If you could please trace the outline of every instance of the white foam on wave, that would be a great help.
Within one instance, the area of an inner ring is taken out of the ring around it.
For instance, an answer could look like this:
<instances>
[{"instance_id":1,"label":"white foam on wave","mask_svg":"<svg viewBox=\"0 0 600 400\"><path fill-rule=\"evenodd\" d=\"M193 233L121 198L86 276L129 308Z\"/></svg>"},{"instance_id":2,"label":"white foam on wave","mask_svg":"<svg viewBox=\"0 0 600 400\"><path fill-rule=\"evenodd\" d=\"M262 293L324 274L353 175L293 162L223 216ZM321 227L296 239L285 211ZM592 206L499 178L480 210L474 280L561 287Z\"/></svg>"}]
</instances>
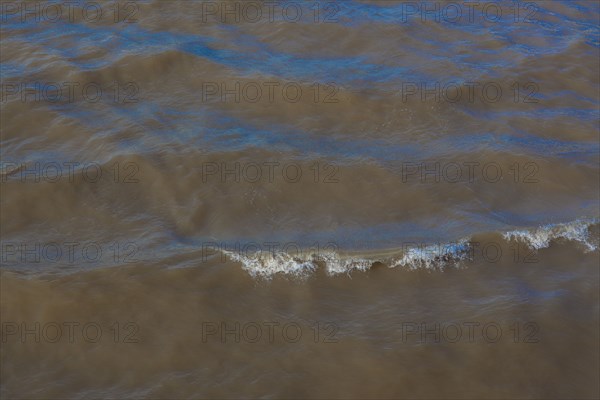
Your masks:
<instances>
[{"instance_id":1,"label":"white foam on wave","mask_svg":"<svg viewBox=\"0 0 600 400\"><path fill-rule=\"evenodd\" d=\"M318 259L325 262L328 275L335 275L344 273L349 274L352 270L365 271L370 269L373 264L379 260L371 260L363 258L346 258L340 257L336 252L330 252L319 255Z\"/></svg>"},{"instance_id":2,"label":"white foam on wave","mask_svg":"<svg viewBox=\"0 0 600 400\"><path fill-rule=\"evenodd\" d=\"M327 252L318 254L310 253L293 255L283 252L259 252L243 254L239 252L223 251L230 259L242 263L242 267L253 277L270 278L276 274L282 273L299 278L305 278L315 271L318 267L319 262L325 264L328 275L336 275L342 273L349 273L354 270L366 271L371 267L374 261L362 258L358 258L343 257L334 252Z\"/></svg>"},{"instance_id":3,"label":"white foam on wave","mask_svg":"<svg viewBox=\"0 0 600 400\"><path fill-rule=\"evenodd\" d=\"M452 243L441 245L433 245L422 247L408 248L401 257L393 260L390 265L391 268L400 266L413 270L424 268L429 269L442 269L451 265L458 267L461 261L470 258L471 248L467 238L465 238L456 243Z\"/></svg>"},{"instance_id":4,"label":"white foam on wave","mask_svg":"<svg viewBox=\"0 0 600 400\"><path fill-rule=\"evenodd\" d=\"M402 267L414 270L423 268L434 269L442 269L450 265L458 266L459 261L468 258L470 246L466 239L458 243L446 244L442 246L434 245L423 247L408 248L401 257L393 259L375 258L359 258L341 255L333 251L316 254L310 253L293 255L283 252L259 252L243 254L239 252L222 250L229 258L242 264L242 268L252 276L269 279L279 273L299 278L306 278L318 268L319 263L324 264L327 274L331 276L342 274L349 274L354 271L368 271L374 263L380 262L389 266L389 268Z\"/></svg>"},{"instance_id":5,"label":"white foam on wave","mask_svg":"<svg viewBox=\"0 0 600 400\"><path fill-rule=\"evenodd\" d=\"M269 278L278 273L283 273L301 278L305 278L317 268L317 264L311 259L304 259L298 256L293 256L283 252L260 252L249 254L242 254L239 252L224 251L222 252L235 261L242 263L243 269L247 271L253 277Z\"/></svg>"},{"instance_id":6,"label":"white foam on wave","mask_svg":"<svg viewBox=\"0 0 600 400\"><path fill-rule=\"evenodd\" d=\"M240 262L244 270L254 277L270 279L277 274L283 274L299 278L306 278L316 271L320 264L325 266L326 273L331 276L342 274L349 274L354 271L367 271L376 263L381 263L391 268L401 267L410 270L426 269L435 270L442 270L449 267L460 267L461 263L472 259L473 255L473 248L469 238L463 238L457 242L449 243L410 247L402 250L398 256L390 256L382 258L367 258L342 255L332 251L320 253L309 252L294 254L289 254L285 252L260 252L243 254L239 252L221 250L224 254L234 261ZM549 247L553 240L562 239L574 241L583 244L586 252L598 250L598 240L591 238L590 231L591 226L598 223L598 219L580 219L569 223L555 224L550 224L527 230L515 230L503 233L502 237L507 241L514 240L521 241L533 249L537 250Z\"/></svg>"},{"instance_id":7,"label":"white foam on wave","mask_svg":"<svg viewBox=\"0 0 600 400\"><path fill-rule=\"evenodd\" d=\"M537 250L549 247L552 240L562 239L574 241L578 242L584 245L586 251L594 251L598 249L598 243L594 243L590 236L589 228L593 225L598 223L598 219L594 219L588 220L584 219L580 219L568 223L554 224L549 224L530 230L516 230L507 232L502 235L505 240L515 240L523 242L533 249Z\"/></svg>"}]
</instances>

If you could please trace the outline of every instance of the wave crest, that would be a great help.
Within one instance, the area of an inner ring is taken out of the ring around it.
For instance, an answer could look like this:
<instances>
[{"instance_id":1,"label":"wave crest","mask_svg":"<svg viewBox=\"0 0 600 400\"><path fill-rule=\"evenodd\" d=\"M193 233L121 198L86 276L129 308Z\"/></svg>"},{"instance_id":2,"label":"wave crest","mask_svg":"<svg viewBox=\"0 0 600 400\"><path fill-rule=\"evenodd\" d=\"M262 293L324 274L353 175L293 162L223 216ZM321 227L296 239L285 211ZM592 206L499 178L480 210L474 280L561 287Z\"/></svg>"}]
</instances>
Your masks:
<instances>
[{"instance_id":1,"label":"wave crest","mask_svg":"<svg viewBox=\"0 0 600 400\"><path fill-rule=\"evenodd\" d=\"M411 247L396 251L394 255L382 257L361 257L346 255L331 251L319 253L308 252L295 254L283 252L258 252L243 254L239 252L220 250L232 260L241 263L244 270L252 276L269 279L280 273L299 278L307 278L322 265L329 276L348 274L354 271L367 271L377 263L392 268L440 270L450 267L459 268L464 261L472 261L475 248L471 237L450 243ZM550 246L553 241L562 239L583 244L585 253L598 250L598 238L592 236L589 228L599 223L599 219L581 219L566 223L544 225L536 228L509 231L499 234L506 241L519 241L536 251Z\"/></svg>"},{"instance_id":2,"label":"wave crest","mask_svg":"<svg viewBox=\"0 0 600 400\"><path fill-rule=\"evenodd\" d=\"M515 240L523 242L533 249L537 250L549 247L553 240L564 239L582 243L585 247L586 251L594 251L598 249L598 243L595 243L591 237L589 228L593 225L599 223L598 219L589 220L581 219L572 222L559 224L549 224L541 226L532 230L516 230L507 232L502 234L503 238L508 241Z\"/></svg>"}]
</instances>

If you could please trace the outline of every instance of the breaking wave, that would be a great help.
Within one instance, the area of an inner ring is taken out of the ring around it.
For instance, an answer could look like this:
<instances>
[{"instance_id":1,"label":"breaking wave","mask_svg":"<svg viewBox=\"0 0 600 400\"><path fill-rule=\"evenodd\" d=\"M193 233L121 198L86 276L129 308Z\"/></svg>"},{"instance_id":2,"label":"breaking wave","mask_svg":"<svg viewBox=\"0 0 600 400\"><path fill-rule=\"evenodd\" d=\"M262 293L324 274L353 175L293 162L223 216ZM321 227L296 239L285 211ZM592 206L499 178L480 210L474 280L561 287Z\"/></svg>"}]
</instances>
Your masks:
<instances>
[{"instance_id":1,"label":"breaking wave","mask_svg":"<svg viewBox=\"0 0 600 400\"><path fill-rule=\"evenodd\" d=\"M502 235L505 240L515 240L524 242L533 249L537 250L549 247L552 240L562 239L574 241L578 242L584 245L587 251L594 251L598 249L598 245L597 240L592 239L589 228L593 225L598 224L599 220L595 219L589 220L581 219L572 222L560 224L548 224L532 230L516 230L507 232Z\"/></svg>"},{"instance_id":2,"label":"breaking wave","mask_svg":"<svg viewBox=\"0 0 600 400\"><path fill-rule=\"evenodd\" d=\"M473 262L475 251L475 236L460 239L456 242L409 247L386 252L386 256L374 256L364 257L331 251L318 253L308 251L295 254L278 251L245 253L221 250L231 260L241 263L244 270L254 277L269 279L279 273L299 278L306 278L322 267L329 276L349 274L354 271L367 271L375 265L382 265L391 268L402 268L408 270L443 270L447 268L458 268L467 262ZM591 234L591 228L599 223L598 217L591 219L580 219L567 223L549 224L534 228L508 231L499 234L505 244L518 241L534 251L550 247L553 242L563 240L579 243L585 252L597 251L599 246L598 235Z\"/></svg>"}]
</instances>

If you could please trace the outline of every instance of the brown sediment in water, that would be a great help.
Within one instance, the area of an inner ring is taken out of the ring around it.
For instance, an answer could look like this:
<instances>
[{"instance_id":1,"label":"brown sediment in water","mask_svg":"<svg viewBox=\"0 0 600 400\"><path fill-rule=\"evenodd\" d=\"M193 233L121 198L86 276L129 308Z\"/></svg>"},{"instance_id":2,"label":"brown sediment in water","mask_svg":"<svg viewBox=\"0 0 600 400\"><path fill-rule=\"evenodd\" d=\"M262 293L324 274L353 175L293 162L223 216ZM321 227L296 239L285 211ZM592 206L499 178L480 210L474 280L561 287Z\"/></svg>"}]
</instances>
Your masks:
<instances>
[{"instance_id":1,"label":"brown sediment in water","mask_svg":"<svg viewBox=\"0 0 600 400\"><path fill-rule=\"evenodd\" d=\"M501 2L506 19L447 24L404 14L399 2L338 2L337 23L323 22L332 8L306 9L303 20L250 23L204 15L206 2L152 1L121 4L117 17L126 19L135 8L135 23L114 22L114 3L98 2L108 18L91 22L76 4L74 21L22 21L7 8L1 16L0 203L1 262L0 275L0 397L5 398L536 398L599 398L599 338L599 79L598 10L596 2L537 2L534 20L524 22L533 9ZM501 88L502 95L493 100L483 88ZM92 94L98 86L103 94L96 102Z\"/></svg>"}]
</instances>

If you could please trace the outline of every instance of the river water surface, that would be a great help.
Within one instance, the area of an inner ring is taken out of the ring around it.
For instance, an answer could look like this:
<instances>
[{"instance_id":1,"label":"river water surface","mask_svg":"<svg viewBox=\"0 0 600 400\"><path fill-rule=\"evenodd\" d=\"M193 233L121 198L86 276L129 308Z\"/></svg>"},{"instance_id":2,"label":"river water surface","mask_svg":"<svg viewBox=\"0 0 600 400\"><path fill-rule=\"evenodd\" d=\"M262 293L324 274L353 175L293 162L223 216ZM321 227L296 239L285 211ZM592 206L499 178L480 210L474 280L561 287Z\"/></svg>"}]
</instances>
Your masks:
<instances>
[{"instance_id":1,"label":"river water surface","mask_svg":"<svg viewBox=\"0 0 600 400\"><path fill-rule=\"evenodd\" d=\"M599 276L600 160L600 5L595 1L480 2L312 1L175 1L1 2L1 199L1 393L3 398L445 398L596 398L600 396Z\"/></svg>"}]
</instances>

